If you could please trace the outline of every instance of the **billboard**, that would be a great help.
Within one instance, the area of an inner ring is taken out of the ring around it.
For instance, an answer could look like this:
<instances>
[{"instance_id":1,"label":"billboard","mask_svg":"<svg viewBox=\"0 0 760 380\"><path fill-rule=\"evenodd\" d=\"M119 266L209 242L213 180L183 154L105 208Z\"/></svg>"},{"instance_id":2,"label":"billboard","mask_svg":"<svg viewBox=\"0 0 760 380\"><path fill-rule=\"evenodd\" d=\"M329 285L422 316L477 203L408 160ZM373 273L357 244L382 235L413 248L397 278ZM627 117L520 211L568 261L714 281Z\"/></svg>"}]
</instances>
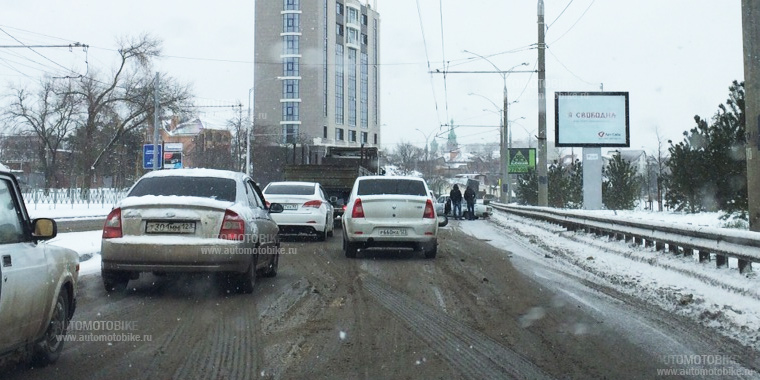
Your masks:
<instances>
[{"instance_id":1,"label":"billboard","mask_svg":"<svg viewBox=\"0 0 760 380\"><path fill-rule=\"evenodd\" d=\"M536 166L536 148L509 148L509 163L508 170L510 174L516 174L527 173L531 170L535 170Z\"/></svg>"},{"instance_id":2,"label":"billboard","mask_svg":"<svg viewBox=\"0 0 760 380\"><path fill-rule=\"evenodd\" d=\"M630 147L629 117L629 92L555 92L555 142L557 147Z\"/></svg>"}]
</instances>

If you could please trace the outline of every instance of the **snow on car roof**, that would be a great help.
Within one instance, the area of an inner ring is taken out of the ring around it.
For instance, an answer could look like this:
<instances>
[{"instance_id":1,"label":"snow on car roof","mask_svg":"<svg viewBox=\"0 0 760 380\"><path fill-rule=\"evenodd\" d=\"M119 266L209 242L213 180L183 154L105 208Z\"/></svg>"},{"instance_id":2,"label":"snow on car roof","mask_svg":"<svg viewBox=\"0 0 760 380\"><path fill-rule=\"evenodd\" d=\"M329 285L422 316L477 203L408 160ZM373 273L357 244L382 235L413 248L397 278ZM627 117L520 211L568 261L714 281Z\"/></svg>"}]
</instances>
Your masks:
<instances>
[{"instance_id":1,"label":"snow on car roof","mask_svg":"<svg viewBox=\"0 0 760 380\"><path fill-rule=\"evenodd\" d=\"M226 170L199 168L189 168L187 169L170 169L153 171L144 175L143 178L152 177L184 176L201 177L213 177L233 179L237 180L243 177L243 173Z\"/></svg>"},{"instance_id":2,"label":"snow on car roof","mask_svg":"<svg viewBox=\"0 0 760 380\"><path fill-rule=\"evenodd\" d=\"M402 179L415 180L424 181L424 179L419 177L412 176L394 175L389 176L387 175L378 175L374 176L362 176L358 178L359 180L374 179Z\"/></svg>"},{"instance_id":3,"label":"snow on car roof","mask_svg":"<svg viewBox=\"0 0 760 380\"><path fill-rule=\"evenodd\" d=\"M313 182L293 181L279 181L275 182L271 182L266 186L275 185L298 185L309 186L313 186L318 182Z\"/></svg>"},{"instance_id":4,"label":"snow on car roof","mask_svg":"<svg viewBox=\"0 0 760 380\"><path fill-rule=\"evenodd\" d=\"M170 196L165 196L145 195L147 196L131 197L125 197L116 207L130 207L152 205L173 205L198 206L216 208L228 208L235 202L218 200L210 198L179 196L174 195Z\"/></svg>"}]
</instances>

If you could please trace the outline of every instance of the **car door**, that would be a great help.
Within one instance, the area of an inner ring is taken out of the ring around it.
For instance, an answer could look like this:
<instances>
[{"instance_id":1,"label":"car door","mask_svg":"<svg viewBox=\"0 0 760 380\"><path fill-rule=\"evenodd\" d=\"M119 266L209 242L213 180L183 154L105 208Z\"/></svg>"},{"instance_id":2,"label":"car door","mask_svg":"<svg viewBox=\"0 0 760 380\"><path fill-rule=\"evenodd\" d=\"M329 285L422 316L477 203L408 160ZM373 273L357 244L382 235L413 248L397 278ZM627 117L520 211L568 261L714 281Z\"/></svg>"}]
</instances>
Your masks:
<instances>
[{"instance_id":1,"label":"car door","mask_svg":"<svg viewBox=\"0 0 760 380\"><path fill-rule=\"evenodd\" d=\"M262 193L259 187L251 180L247 181L247 186L251 195L251 206L256 219L259 230L260 238L260 243L262 247L273 247L279 242L278 237L279 228L276 223L271 217L265 205L265 201Z\"/></svg>"},{"instance_id":2,"label":"car door","mask_svg":"<svg viewBox=\"0 0 760 380\"><path fill-rule=\"evenodd\" d=\"M36 337L41 328L51 301L52 286L48 276L48 268L44 244L37 244L32 241L25 215L20 206L20 195L9 177L0 175L0 263L2 267L0 297L0 351L16 346L25 341Z\"/></svg>"}]
</instances>

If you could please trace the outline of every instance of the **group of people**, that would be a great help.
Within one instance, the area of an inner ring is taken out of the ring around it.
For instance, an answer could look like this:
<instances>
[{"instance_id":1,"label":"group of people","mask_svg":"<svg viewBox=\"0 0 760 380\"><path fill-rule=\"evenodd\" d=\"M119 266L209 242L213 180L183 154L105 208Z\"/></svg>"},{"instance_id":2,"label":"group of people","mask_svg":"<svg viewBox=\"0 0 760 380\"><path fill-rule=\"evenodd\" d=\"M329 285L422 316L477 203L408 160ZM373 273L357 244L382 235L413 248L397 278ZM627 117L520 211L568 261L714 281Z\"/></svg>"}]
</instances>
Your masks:
<instances>
[{"instance_id":1,"label":"group of people","mask_svg":"<svg viewBox=\"0 0 760 380\"><path fill-rule=\"evenodd\" d=\"M466 201L467 213L467 220L475 220L475 210L476 194L474 190L468 185L463 195L456 183L450 192L449 197L453 213L453 218L460 220L464 219L462 212L462 200Z\"/></svg>"}]
</instances>

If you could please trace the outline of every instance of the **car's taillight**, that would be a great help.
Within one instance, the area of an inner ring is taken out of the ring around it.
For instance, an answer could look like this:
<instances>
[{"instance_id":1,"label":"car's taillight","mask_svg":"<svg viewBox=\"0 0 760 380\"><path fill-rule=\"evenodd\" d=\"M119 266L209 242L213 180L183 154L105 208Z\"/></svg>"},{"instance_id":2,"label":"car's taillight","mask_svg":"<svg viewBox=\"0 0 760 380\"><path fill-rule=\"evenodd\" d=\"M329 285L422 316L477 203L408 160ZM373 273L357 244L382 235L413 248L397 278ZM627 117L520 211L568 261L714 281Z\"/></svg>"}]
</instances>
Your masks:
<instances>
[{"instance_id":1,"label":"car's taillight","mask_svg":"<svg viewBox=\"0 0 760 380\"><path fill-rule=\"evenodd\" d=\"M435 218L435 214L433 204L431 200L427 199L423 215L423 218Z\"/></svg>"},{"instance_id":2,"label":"car's taillight","mask_svg":"<svg viewBox=\"0 0 760 380\"><path fill-rule=\"evenodd\" d=\"M365 217L363 208L361 200L357 198L354 203L353 205L352 214L351 213L352 218L363 218Z\"/></svg>"},{"instance_id":3,"label":"car's taillight","mask_svg":"<svg viewBox=\"0 0 760 380\"><path fill-rule=\"evenodd\" d=\"M244 240L245 236L245 221L235 212L230 210L226 210L222 224L219 234L219 239L234 240Z\"/></svg>"},{"instance_id":4,"label":"car's taillight","mask_svg":"<svg viewBox=\"0 0 760 380\"><path fill-rule=\"evenodd\" d=\"M313 208L317 208L321 207L322 201L320 200L312 200L306 202L301 206L304 208L310 207Z\"/></svg>"},{"instance_id":5,"label":"car's taillight","mask_svg":"<svg viewBox=\"0 0 760 380\"><path fill-rule=\"evenodd\" d=\"M118 238L122 237L121 212L120 208L114 208L109 214L106 219L105 224L103 230L102 238L106 239L111 238Z\"/></svg>"}]
</instances>

